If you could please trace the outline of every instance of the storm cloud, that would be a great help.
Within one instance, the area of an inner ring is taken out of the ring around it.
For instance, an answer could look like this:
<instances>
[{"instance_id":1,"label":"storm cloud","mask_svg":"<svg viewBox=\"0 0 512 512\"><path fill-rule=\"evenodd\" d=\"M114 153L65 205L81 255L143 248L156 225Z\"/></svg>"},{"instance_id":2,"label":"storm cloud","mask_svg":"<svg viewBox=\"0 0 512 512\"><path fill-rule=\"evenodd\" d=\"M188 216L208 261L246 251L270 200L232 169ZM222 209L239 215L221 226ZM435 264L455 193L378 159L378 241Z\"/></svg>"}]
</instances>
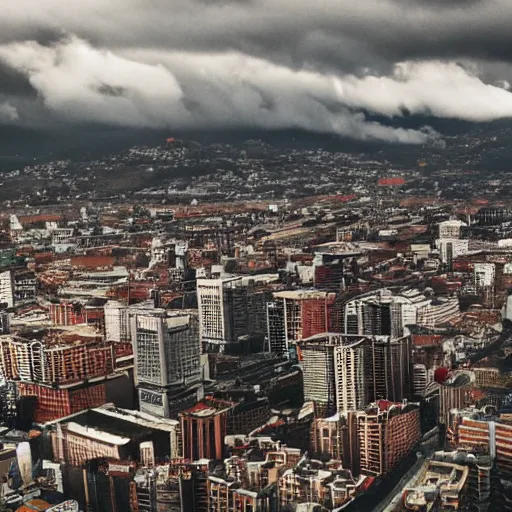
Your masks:
<instances>
[{"instance_id":1,"label":"storm cloud","mask_svg":"<svg viewBox=\"0 0 512 512\"><path fill-rule=\"evenodd\" d=\"M325 0L316 3L303 0L191 0L185 3L172 0L76 0L72 5L62 0L39 0L36 8L30 0L22 0L6 5L0 19L0 122L34 126L48 121L73 124L94 123L129 127L210 128L252 127L259 128L297 128L364 139L375 139L409 143L423 143L438 136L428 126L414 130L395 127L402 116L416 114L478 122L512 117L512 60L509 30L512 4L505 0L442 1L408 0ZM368 120L368 113L395 120L393 127Z\"/></svg>"}]
</instances>

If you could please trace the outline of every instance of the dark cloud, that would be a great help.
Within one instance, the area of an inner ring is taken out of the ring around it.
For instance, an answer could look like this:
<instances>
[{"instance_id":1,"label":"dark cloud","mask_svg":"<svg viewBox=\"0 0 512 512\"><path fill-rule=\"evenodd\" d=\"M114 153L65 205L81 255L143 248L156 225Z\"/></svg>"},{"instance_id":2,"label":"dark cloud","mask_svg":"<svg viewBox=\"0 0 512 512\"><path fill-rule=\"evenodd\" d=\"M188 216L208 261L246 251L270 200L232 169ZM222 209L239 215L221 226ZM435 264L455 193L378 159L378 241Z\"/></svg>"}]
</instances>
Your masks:
<instances>
[{"instance_id":1,"label":"dark cloud","mask_svg":"<svg viewBox=\"0 0 512 512\"><path fill-rule=\"evenodd\" d=\"M302 0L196 0L185 2L174 0L76 0L71 10L64 0L40 0L36 10L30 0L19 0L5 9L0 18L0 121L31 124L45 118L61 123L96 122L115 126L206 128L253 127L263 129L298 127L314 131L406 142L423 142L433 134L428 130L402 130L370 121L362 112L393 119L430 114L434 117L480 121L512 116L512 58L509 22L512 17L512 3L508 0L324 0L320 3Z\"/></svg>"},{"instance_id":2,"label":"dark cloud","mask_svg":"<svg viewBox=\"0 0 512 512\"><path fill-rule=\"evenodd\" d=\"M36 97L38 93L36 89L31 85L27 76L22 72L0 62L0 93L9 96L20 96L25 97L29 96Z\"/></svg>"}]
</instances>

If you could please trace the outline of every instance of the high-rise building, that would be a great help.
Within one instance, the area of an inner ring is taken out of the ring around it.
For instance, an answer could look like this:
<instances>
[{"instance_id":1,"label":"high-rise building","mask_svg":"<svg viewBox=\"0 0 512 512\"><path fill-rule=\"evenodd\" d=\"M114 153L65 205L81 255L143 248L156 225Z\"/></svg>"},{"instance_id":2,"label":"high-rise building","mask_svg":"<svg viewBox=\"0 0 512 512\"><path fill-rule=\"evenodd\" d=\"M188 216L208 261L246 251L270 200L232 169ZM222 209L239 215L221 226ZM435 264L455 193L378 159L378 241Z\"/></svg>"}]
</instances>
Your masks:
<instances>
[{"instance_id":1,"label":"high-rise building","mask_svg":"<svg viewBox=\"0 0 512 512\"><path fill-rule=\"evenodd\" d=\"M304 400L315 402L320 411L320 415L328 415L338 411L355 411L378 399L387 399L397 402L409 397L412 372L410 338L406 337L395 340L385 337L378 338L324 333L306 339L299 343L304 382Z\"/></svg>"},{"instance_id":2,"label":"high-rise building","mask_svg":"<svg viewBox=\"0 0 512 512\"><path fill-rule=\"evenodd\" d=\"M265 291L257 288L256 284L274 280L278 277L269 274L268 276L242 277L220 277L216 279L197 279L200 340L205 351L224 351L224 349L235 350L246 336L264 336L266 328L265 314L267 298Z\"/></svg>"},{"instance_id":3,"label":"high-rise building","mask_svg":"<svg viewBox=\"0 0 512 512\"><path fill-rule=\"evenodd\" d=\"M3 303L7 305L7 307L12 308L14 305L14 285L12 273L10 270L8 270L0 273L0 303Z\"/></svg>"},{"instance_id":4,"label":"high-rise building","mask_svg":"<svg viewBox=\"0 0 512 512\"><path fill-rule=\"evenodd\" d=\"M105 335L107 340L117 342L125 342L132 341L131 325L129 319L131 314L147 312L149 314L155 310L153 301L146 301L129 306L118 301L110 300L104 305L105 325Z\"/></svg>"},{"instance_id":5,"label":"high-rise building","mask_svg":"<svg viewBox=\"0 0 512 512\"><path fill-rule=\"evenodd\" d=\"M189 460L210 459L217 460L222 459L224 455L224 439L227 433L228 413L234 404L227 401L217 400L210 397L209 396L189 409L181 411L179 415L181 425L182 445L182 458Z\"/></svg>"},{"instance_id":6,"label":"high-rise building","mask_svg":"<svg viewBox=\"0 0 512 512\"><path fill-rule=\"evenodd\" d=\"M273 295L274 300L267 305L267 331L269 350L284 356L288 355L290 346L296 342L317 334L328 332L338 332L340 327L340 313L335 293L313 290L277 291Z\"/></svg>"},{"instance_id":7,"label":"high-rise building","mask_svg":"<svg viewBox=\"0 0 512 512\"><path fill-rule=\"evenodd\" d=\"M475 263L474 268L474 272L475 284L477 288L490 287L494 285L495 275L495 267L494 263Z\"/></svg>"},{"instance_id":8,"label":"high-rise building","mask_svg":"<svg viewBox=\"0 0 512 512\"><path fill-rule=\"evenodd\" d=\"M382 289L377 291L364 294L354 298L347 302L344 309L344 333L349 334L370 335L400 337L410 334L409 326L418 324L430 327L451 318L459 312L459 303L456 297L433 299L426 296L417 289L409 289L396 294L388 289Z\"/></svg>"},{"instance_id":9,"label":"high-rise building","mask_svg":"<svg viewBox=\"0 0 512 512\"><path fill-rule=\"evenodd\" d=\"M136 376L141 410L163 417L176 417L179 410L189 406L202 396L201 367L197 312L193 310L166 311L161 309L130 311L130 321L135 357Z\"/></svg>"},{"instance_id":10,"label":"high-rise building","mask_svg":"<svg viewBox=\"0 0 512 512\"><path fill-rule=\"evenodd\" d=\"M469 244L469 240L465 239L451 238L446 238L442 239L436 239L436 245L440 252L441 261L446 264L450 266L452 265L454 259L460 256L464 255L468 253Z\"/></svg>"},{"instance_id":11,"label":"high-rise building","mask_svg":"<svg viewBox=\"0 0 512 512\"><path fill-rule=\"evenodd\" d=\"M387 473L393 469L399 461L406 457L421 436L420 421L420 412L418 404L410 403L392 403L384 400L374 403L364 411L357 413L357 426L360 455L360 470L362 474L377 476Z\"/></svg>"}]
</instances>

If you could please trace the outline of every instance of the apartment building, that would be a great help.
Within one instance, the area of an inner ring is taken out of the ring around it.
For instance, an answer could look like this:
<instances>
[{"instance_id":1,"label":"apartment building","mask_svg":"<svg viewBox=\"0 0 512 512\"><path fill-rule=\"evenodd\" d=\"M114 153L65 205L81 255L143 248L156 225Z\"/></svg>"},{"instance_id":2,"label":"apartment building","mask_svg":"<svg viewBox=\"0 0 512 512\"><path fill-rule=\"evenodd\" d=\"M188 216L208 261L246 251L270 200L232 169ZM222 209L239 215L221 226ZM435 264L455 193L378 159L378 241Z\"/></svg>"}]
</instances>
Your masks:
<instances>
[{"instance_id":1,"label":"apartment building","mask_svg":"<svg viewBox=\"0 0 512 512\"><path fill-rule=\"evenodd\" d=\"M400 401L410 396L410 387L412 375L410 337L392 340L388 337L352 336L328 333L324 333L302 340L299 344L304 382L304 400L314 402L323 415L332 414L336 411L355 411L378 399L388 399L394 401Z\"/></svg>"}]
</instances>

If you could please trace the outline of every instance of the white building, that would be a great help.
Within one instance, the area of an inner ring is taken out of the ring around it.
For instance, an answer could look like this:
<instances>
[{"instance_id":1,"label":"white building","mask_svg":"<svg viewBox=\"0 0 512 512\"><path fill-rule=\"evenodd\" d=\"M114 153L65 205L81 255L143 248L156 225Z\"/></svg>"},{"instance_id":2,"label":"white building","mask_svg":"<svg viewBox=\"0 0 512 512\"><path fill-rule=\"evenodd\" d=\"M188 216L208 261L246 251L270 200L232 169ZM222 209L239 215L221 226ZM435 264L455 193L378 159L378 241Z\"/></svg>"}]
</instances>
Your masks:
<instances>
[{"instance_id":1,"label":"white building","mask_svg":"<svg viewBox=\"0 0 512 512\"><path fill-rule=\"evenodd\" d=\"M495 265L492 263L475 263L474 268L474 272L475 284L477 288L480 288L493 286L495 277Z\"/></svg>"},{"instance_id":2,"label":"white building","mask_svg":"<svg viewBox=\"0 0 512 512\"><path fill-rule=\"evenodd\" d=\"M259 282L269 282L278 280L278 274L263 275L247 277L236 276L213 279L197 279L197 292L199 315L199 327L200 339L203 346L212 345L223 347L227 344L237 343L241 337L247 335L253 316L265 314L266 306L266 300L259 305L252 300L255 296L248 289L249 285Z\"/></svg>"},{"instance_id":3,"label":"white building","mask_svg":"<svg viewBox=\"0 0 512 512\"><path fill-rule=\"evenodd\" d=\"M14 285L12 272L9 270L0 273L0 303L6 303L9 308L14 307Z\"/></svg>"},{"instance_id":4,"label":"white building","mask_svg":"<svg viewBox=\"0 0 512 512\"><path fill-rule=\"evenodd\" d=\"M427 259L429 256L431 249L430 245L428 244L411 244L411 251L413 254L416 261L419 260Z\"/></svg>"},{"instance_id":5,"label":"white building","mask_svg":"<svg viewBox=\"0 0 512 512\"><path fill-rule=\"evenodd\" d=\"M117 342L127 342L132 341L131 327L129 319L130 313L133 314L137 312L144 313L156 310L152 301L148 301L129 306L118 301L110 300L104 305L105 321L105 328L106 340Z\"/></svg>"},{"instance_id":6,"label":"white building","mask_svg":"<svg viewBox=\"0 0 512 512\"><path fill-rule=\"evenodd\" d=\"M467 254L469 249L469 240L465 239L451 238L441 238L436 240L436 247L439 248L441 261L444 263L448 263L457 257Z\"/></svg>"},{"instance_id":7,"label":"white building","mask_svg":"<svg viewBox=\"0 0 512 512\"><path fill-rule=\"evenodd\" d=\"M504 318L510 321L512 321L512 295L508 295L507 298L504 309Z\"/></svg>"},{"instance_id":8,"label":"white building","mask_svg":"<svg viewBox=\"0 0 512 512\"><path fill-rule=\"evenodd\" d=\"M465 222L453 219L455 220L449 220L439 223L439 239L459 239L460 235L461 227L466 226Z\"/></svg>"},{"instance_id":9,"label":"white building","mask_svg":"<svg viewBox=\"0 0 512 512\"><path fill-rule=\"evenodd\" d=\"M58 245L63 243L67 241L73 237L74 232L74 228L56 228L51 231L52 241L52 245Z\"/></svg>"}]
</instances>

